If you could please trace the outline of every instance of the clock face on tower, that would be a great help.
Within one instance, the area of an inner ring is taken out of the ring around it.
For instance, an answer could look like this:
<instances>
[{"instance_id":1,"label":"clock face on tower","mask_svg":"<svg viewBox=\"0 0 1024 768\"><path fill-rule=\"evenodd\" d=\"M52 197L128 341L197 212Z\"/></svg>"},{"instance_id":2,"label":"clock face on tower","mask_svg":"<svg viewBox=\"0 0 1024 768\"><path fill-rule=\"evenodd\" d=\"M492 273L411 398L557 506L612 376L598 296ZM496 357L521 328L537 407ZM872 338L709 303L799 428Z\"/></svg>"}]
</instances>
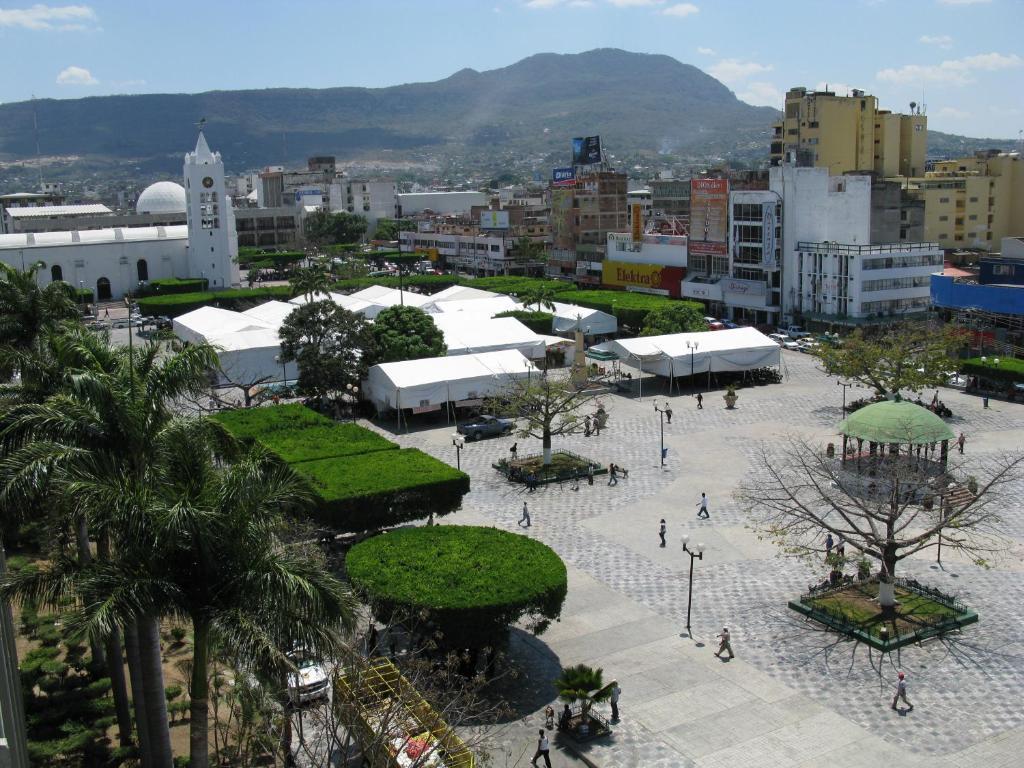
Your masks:
<instances>
[{"instance_id":1,"label":"clock face on tower","mask_svg":"<svg viewBox=\"0 0 1024 768\"><path fill-rule=\"evenodd\" d=\"M213 186L214 182L212 177L207 176L202 179L202 184L205 188L209 188Z\"/></svg>"}]
</instances>

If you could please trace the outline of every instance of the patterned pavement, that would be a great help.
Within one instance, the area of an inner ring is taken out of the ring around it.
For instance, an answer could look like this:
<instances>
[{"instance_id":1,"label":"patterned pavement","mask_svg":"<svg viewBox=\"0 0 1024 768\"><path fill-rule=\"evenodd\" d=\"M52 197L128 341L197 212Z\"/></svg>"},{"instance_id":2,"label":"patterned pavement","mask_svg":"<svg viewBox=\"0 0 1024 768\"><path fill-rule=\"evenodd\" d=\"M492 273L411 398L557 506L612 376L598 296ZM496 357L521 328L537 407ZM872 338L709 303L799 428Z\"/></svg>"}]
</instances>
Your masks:
<instances>
[{"instance_id":1,"label":"patterned pavement","mask_svg":"<svg viewBox=\"0 0 1024 768\"><path fill-rule=\"evenodd\" d=\"M593 487L548 486L530 494L501 480L489 464L508 450L512 437L471 444L462 453L462 468L472 476L472 490L451 522L482 522L515 531L523 499L529 502L534 524L528 533L554 548L575 573L624 605L647 613L660 629L685 627L689 559L679 550L678 537L683 530L706 539L707 552L694 566L693 638L711 646L714 634L728 621L740 666L706 667L710 649L676 637L680 664L689 669L687 680L636 678L647 690L628 690L623 697L644 700L637 714L619 725L613 745L594 749L589 759L601 766L814 765L824 749L835 749L837 764L866 765L891 755L971 765L970 753L1019 732L1024 725L1024 653L1018 609L1024 598L1024 481L1014 482L1004 506L1005 529L1015 548L989 570L953 561L939 569L932 553L903 563L901 572L961 596L982 618L964 632L885 656L822 630L786 608L786 601L823 576L804 563L779 557L745 527L747 519L730 496L738 481L757 476L756 455L761 443L791 432L828 442L840 417L841 390L805 356L786 352L784 383L742 390L736 410L726 411L717 392L707 394L701 412L687 395L672 396L673 422L664 428L669 457L666 468L657 467L659 424L650 398L601 397L611 416L608 429L596 438L573 437L555 445L629 468L630 476L614 488L598 477ZM983 411L979 400L951 389L939 395L956 413L950 427L968 434L968 459L981 462L996 451L1024 447L1024 406L1000 402ZM561 626L550 642L565 663L603 658L646 640L614 625L575 637ZM397 435L396 440L454 463L448 427ZM888 708L896 669L907 671L914 712L898 715ZM751 668L773 684L771 697L752 697L740 670ZM700 490L709 492L712 520L698 523L694 518ZM656 547L657 519L668 519L670 547ZM582 620L592 621L603 597L575 607ZM985 765L1001 765L1002 752L985 756ZM521 453L531 450L528 441L519 438ZM705 696L695 694L708 674ZM738 737L747 739L741 752L735 752ZM854 400L865 392L853 389L846 395ZM802 754L805 739L813 748Z\"/></svg>"}]
</instances>

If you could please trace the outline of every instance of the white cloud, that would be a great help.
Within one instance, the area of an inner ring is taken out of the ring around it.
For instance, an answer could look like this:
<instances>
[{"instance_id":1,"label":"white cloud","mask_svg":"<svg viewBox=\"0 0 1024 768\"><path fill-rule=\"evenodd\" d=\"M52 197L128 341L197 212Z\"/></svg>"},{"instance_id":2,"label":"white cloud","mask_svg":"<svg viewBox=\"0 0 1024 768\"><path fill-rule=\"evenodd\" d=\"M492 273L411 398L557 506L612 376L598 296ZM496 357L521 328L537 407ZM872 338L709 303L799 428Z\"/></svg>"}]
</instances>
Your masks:
<instances>
[{"instance_id":1,"label":"white cloud","mask_svg":"<svg viewBox=\"0 0 1024 768\"><path fill-rule=\"evenodd\" d=\"M594 6L593 0L529 0L525 3L525 7L533 9L548 9L558 7L586 8Z\"/></svg>"},{"instance_id":2,"label":"white cloud","mask_svg":"<svg viewBox=\"0 0 1024 768\"><path fill-rule=\"evenodd\" d=\"M908 65L898 68L883 69L876 73L877 79L900 84L917 84L928 81L942 82L948 85L965 85L974 81L973 74L979 71L995 71L1016 68L1024 65L1024 60L1017 54L1004 55L997 53L986 53L954 60L946 60L937 65Z\"/></svg>"},{"instance_id":3,"label":"white cloud","mask_svg":"<svg viewBox=\"0 0 1024 768\"><path fill-rule=\"evenodd\" d=\"M58 75L56 81L57 85L67 85L88 86L97 85L99 82L91 73L88 69L76 66L69 66L61 71Z\"/></svg>"},{"instance_id":4,"label":"white cloud","mask_svg":"<svg viewBox=\"0 0 1024 768\"><path fill-rule=\"evenodd\" d=\"M707 72L717 79L725 83L733 83L744 80L755 74L770 71L773 67L755 62L743 61L731 58L727 58L719 61L708 68Z\"/></svg>"},{"instance_id":5,"label":"white cloud","mask_svg":"<svg viewBox=\"0 0 1024 768\"><path fill-rule=\"evenodd\" d=\"M668 7L663 10L662 14L681 18L696 14L699 12L699 8L695 5L691 3L680 3Z\"/></svg>"},{"instance_id":6,"label":"white cloud","mask_svg":"<svg viewBox=\"0 0 1024 768\"><path fill-rule=\"evenodd\" d=\"M963 6L979 4L986 4L991 2L991 0L938 0L939 4L951 6Z\"/></svg>"},{"instance_id":7,"label":"white cloud","mask_svg":"<svg viewBox=\"0 0 1024 768\"><path fill-rule=\"evenodd\" d=\"M571 7L582 8L586 8L590 7L594 4L592 0L570 0L568 4Z\"/></svg>"},{"instance_id":8,"label":"white cloud","mask_svg":"<svg viewBox=\"0 0 1024 768\"><path fill-rule=\"evenodd\" d=\"M966 119L971 117L971 113L957 108L946 106L937 111L937 115L940 117L944 117L954 119Z\"/></svg>"},{"instance_id":9,"label":"white cloud","mask_svg":"<svg viewBox=\"0 0 1024 768\"><path fill-rule=\"evenodd\" d=\"M663 4L666 0L606 0L611 4L617 7L637 7L659 5Z\"/></svg>"},{"instance_id":10,"label":"white cloud","mask_svg":"<svg viewBox=\"0 0 1024 768\"><path fill-rule=\"evenodd\" d=\"M525 4L526 8L539 9L544 9L554 7L562 4L563 0L529 0Z\"/></svg>"},{"instance_id":11,"label":"white cloud","mask_svg":"<svg viewBox=\"0 0 1024 768\"><path fill-rule=\"evenodd\" d=\"M781 109L785 98L783 92L772 83L761 81L753 81L746 84L736 95L740 100L756 106L769 106Z\"/></svg>"},{"instance_id":12,"label":"white cloud","mask_svg":"<svg viewBox=\"0 0 1024 768\"><path fill-rule=\"evenodd\" d=\"M717 55L715 50L710 48L704 47L698 47L697 50L698 53L704 55L713 56Z\"/></svg>"},{"instance_id":13,"label":"white cloud","mask_svg":"<svg viewBox=\"0 0 1024 768\"><path fill-rule=\"evenodd\" d=\"M49 6L42 4L37 4L28 8L18 9L0 9L0 27L14 27L40 31L52 30L59 31L73 31L87 28L87 23L97 21L96 15L91 7L82 5L60 6Z\"/></svg>"},{"instance_id":14,"label":"white cloud","mask_svg":"<svg viewBox=\"0 0 1024 768\"><path fill-rule=\"evenodd\" d=\"M922 35L918 41L924 44L935 45L944 48L951 48L954 39L948 35Z\"/></svg>"}]
</instances>

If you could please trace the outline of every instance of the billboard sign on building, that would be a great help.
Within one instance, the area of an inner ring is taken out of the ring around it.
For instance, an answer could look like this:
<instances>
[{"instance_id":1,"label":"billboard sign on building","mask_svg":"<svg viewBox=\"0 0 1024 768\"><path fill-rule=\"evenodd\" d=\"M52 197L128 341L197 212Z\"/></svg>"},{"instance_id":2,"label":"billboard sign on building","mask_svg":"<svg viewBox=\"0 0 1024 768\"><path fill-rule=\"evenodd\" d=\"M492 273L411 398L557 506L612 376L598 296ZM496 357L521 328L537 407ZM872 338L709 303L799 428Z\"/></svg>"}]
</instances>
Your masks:
<instances>
[{"instance_id":1,"label":"billboard sign on building","mask_svg":"<svg viewBox=\"0 0 1024 768\"><path fill-rule=\"evenodd\" d=\"M552 172L552 187L567 187L574 186L576 180L574 167L565 167L563 168L554 168Z\"/></svg>"},{"instance_id":2,"label":"billboard sign on building","mask_svg":"<svg viewBox=\"0 0 1024 768\"><path fill-rule=\"evenodd\" d=\"M693 255L727 256L727 246L729 194L729 180L697 178L691 180L691 193L689 251Z\"/></svg>"},{"instance_id":3,"label":"billboard sign on building","mask_svg":"<svg viewBox=\"0 0 1024 768\"><path fill-rule=\"evenodd\" d=\"M552 190L551 197L551 207L549 218L552 236L552 248L570 251L574 250L575 246L573 222L574 213L574 189L561 188Z\"/></svg>"},{"instance_id":4,"label":"billboard sign on building","mask_svg":"<svg viewBox=\"0 0 1024 768\"><path fill-rule=\"evenodd\" d=\"M767 285L761 281L731 278L723 278L720 283L725 302L730 305L750 307L762 307L767 306Z\"/></svg>"},{"instance_id":5,"label":"billboard sign on building","mask_svg":"<svg viewBox=\"0 0 1024 768\"><path fill-rule=\"evenodd\" d=\"M596 164L601 162L600 136L590 136L573 138L572 143L572 157L573 165L583 165Z\"/></svg>"},{"instance_id":6,"label":"billboard sign on building","mask_svg":"<svg viewBox=\"0 0 1024 768\"><path fill-rule=\"evenodd\" d=\"M602 263L602 284L606 286L624 288L632 291L653 293L675 297L679 296L680 284L685 275L685 269L681 267L672 267L655 264L637 264L606 259Z\"/></svg>"},{"instance_id":7,"label":"billboard sign on building","mask_svg":"<svg viewBox=\"0 0 1024 768\"><path fill-rule=\"evenodd\" d=\"M777 224L775 210L775 205L770 203L765 203L762 207L763 212L762 225L762 266L769 268L776 268L778 265L776 255L776 239L775 232Z\"/></svg>"},{"instance_id":8,"label":"billboard sign on building","mask_svg":"<svg viewBox=\"0 0 1024 768\"><path fill-rule=\"evenodd\" d=\"M506 210L486 210L480 212L480 227L483 229L509 229L509 212Z\"/></svg>"}]
</instances>

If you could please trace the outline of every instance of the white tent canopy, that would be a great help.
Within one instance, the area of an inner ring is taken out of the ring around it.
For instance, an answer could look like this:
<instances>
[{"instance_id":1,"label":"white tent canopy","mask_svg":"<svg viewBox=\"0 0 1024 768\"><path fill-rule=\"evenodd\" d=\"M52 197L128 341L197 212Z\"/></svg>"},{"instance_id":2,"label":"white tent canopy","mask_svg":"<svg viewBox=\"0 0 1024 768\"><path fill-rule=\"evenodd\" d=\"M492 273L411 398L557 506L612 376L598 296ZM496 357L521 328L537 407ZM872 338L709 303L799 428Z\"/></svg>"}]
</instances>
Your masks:
<instances>
[{"instance_id":1,"label":"white tent canopy","mask_svg":"<svg viewBox=\"0 0 1024 768\"><path fill-rule=\"evenodd\" d=\"M371 286L360 291L350 294L351 298L360 299L385 308L398 305L421 307L431 301L431 297L427 295L378 286Z\"/></svg>"},{"instance_id":2,"label":"white tent canopy","mask_svg":"<svg viewBox=\"0 0 1024 768\"><path fill-rule=\"evenodd\" d=\"M557 302L553 302L554 306L554 318L552 330L556 333L567 333L575 331L577 327L587 335L611 335L617 333L617 318L613 315L595 309ZM542 311L552 311L546 307L542 307Z\"/></svg>"},{"instance_id":3,"label":"white tent canopy","mask_svg":"<svg viewBox=\"0 0 1024 768\"><path fill-rule=\"evenodd\" d=\"M363 395L375 404L378 409L431 408L447 403L478 399L496 395L513 380L530 376L537 370L519 351L506 350L441 358L432 358L376 365L371 367L362 385Z\"/></svg>"},{"instance_id":4,"label":"white tent canopy","mask_svg":"<svg viewBox=\"0 0 1024 768\"><path fill-rule=\"evenodd\" d=\"M332 292L326 295L318 294L311 300L320 301L329 299L346 310L362 315L368 319L373 319L387 307L364 299L360 299L350 295L346 295ZM291 304L301 305L307 303L305 296L299 296L290 300Z\"/></svg>"},{"instance_id":5,"label":"white tent canopy","mask_svg":"<svg viewBox=\"0 0 1024 768\"><path fill-rule=\"evenodd\" d=\"M524 308L509 296L495 296L487 298L473 298L461 300L447 300L429 304L423 308L430 312L448 314L458 312L471 312L479 314L488 314L492 316L504 312Z\"/></svg>"},{"instance_id":6,"label":"white tent canopy","mask_svg":"<svg viewBox=\"0 0 1024 768\"><path fill-rule=\"evenodd\" d=\"M250 385L256 382L290 380L297 378L297 368L295 362L284 366L279 362L280 344L278 333L280 323L254 316L248 312L237 312L209 307L203 307L176 318L173 325L174 332L180 339L193 343L208 343L217 348L220 367L218 385L235 384ZM266 309L255 314L268 318L283 311L280 307L267 308L265 303L254 310ZM296 305L280 302L269 302L293 309Z\"/></svg>"},{"instance_id":7,"label":"white tent canopy","mask_svg":"<svg viewBox=\"0 0 1024 768\"><path fill-rule=\"evenodd\" d=\"M435 324L443 333L449 356L461 355L502 350L518 350L531 359L543 359L546 352L545 340L515 318L492 318L487 314L468 312L455 312L430 315Z\"/></svg>"},{"instance_id":8,"label":"white tent canopy","mask_svg":"<svg viewBox=\"0 0 1024 768\"><path fill-rule=\"evenodd\" d=\"M743 371L780 364L780 346L754 328L738 328L726 330L675 334L608 341L590 349L613 352L622 361L642 367L643 372L664 376L686 376L692 373Z\"/></svg>"},{"instance_id":9,"label":"white tent canopy","mask_svg":"<svg viewBox=\"0 0 1024 768\"><path fill-rule=\"evenodd\" d=\"M435 293L430 296L431 303L443 302L457 300L459 301L464 300L494 298L502 295L497 293L470 287L457 285L454 285L439 292Z\"/></svg>"},{"instance_id":10,"label":"white tent canopy","mask_svg":"<svg viewBox=\"0 0 1024 768\"><path fill-rule=\"evenodd\" d=\"M244 311L241 314L263 322L272 327L279 328L284 322L287 317L297 308L296 304L289 302L283 302L273 300Z\"/></svg>"}]
</instances>

